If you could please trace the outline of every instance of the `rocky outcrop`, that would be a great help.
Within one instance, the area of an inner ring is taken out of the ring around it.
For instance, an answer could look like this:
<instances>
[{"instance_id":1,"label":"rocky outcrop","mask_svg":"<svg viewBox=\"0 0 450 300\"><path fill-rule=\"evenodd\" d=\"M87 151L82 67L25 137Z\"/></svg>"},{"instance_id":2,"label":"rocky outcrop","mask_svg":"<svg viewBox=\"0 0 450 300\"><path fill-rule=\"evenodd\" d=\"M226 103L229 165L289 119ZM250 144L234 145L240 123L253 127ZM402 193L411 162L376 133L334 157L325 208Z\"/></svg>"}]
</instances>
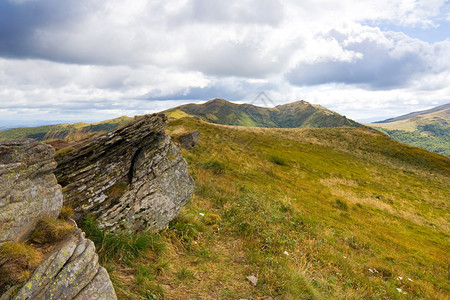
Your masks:
<instances>
[{"instance_id":1,"label":"rocky outcrop","mask_svg":"<svg viewBox=\"0 0 450 300\"><path fill-rule=\"evenodd\" d=\"M198 131L192 131L192 132L182 135L178 138L178 140L183 148L188 149L186 150L191 150L194 148L198 141L200 136L200 132Z\"/></svg>"},{"instance_id":2,"label":"rocky outcrop","mask_svg":"<svg viewBox=\"0 0 450 300\"><path fill-rule=\"evenodd\" d=\"M93 299L117 299L116 295L108 274L106 270L99 265L97 256L93 242L83 236L85 234L78 229L55 248L39 266L33 273L31 277L16 293L11 299L17 300L34 299L72 299L76 300ZM2 299L9 299L6 293L5 295Z\"/></svg>"},{"instance_id":3,"label":"rocky outcrop","mask_svg":"<svg viewBox=\"0 0 450 300\"><path fill-rule=\"evenodd\" d=\"M45 217L52 217L56 218L59 214L63 203L63 197L60 186L58 185L53 172L56 167L56 163L53 158L55 153L52 147L31 139L26 139L19 141L10 141L0 142L0 243L6 241L22 241L26 239L39 220Z\"/></svg>"},{"instance_id":4,"label":"rocky outcrop","mask_svg":"<svg viewBox=\"0 0 450 300\"><path fill-rule=\"evenodd\" d=\"M51 146L29 139L18 141L0 142L0 248L6 241L25 241L38 222L44 218L56 218L60 213L63 201L62 191L53 173L56 166L54 159L55 152ZM79 228L69 234L64 240L55 245L49 244L42 248L52 249L34 271L30 279L24 284L15 286L0 296L0 300L13 299L116 299L115 292L106 270L98 265L98 259L93 242L85 238ZM76 223L72 220L72 226L76 227ZM37 248L33 251L40 251L44 251ZM9 260L8 256L2 259ZM5 267L0 263L0 268ZM2 286L0 290L6 287Z\"/></svg>"},{"instance_id":5,"label":"rocky outcrop","mask_svg":"<svg viewBox=\"0 0 450 300\"><path fill-rule=\"evenodd\" d=\"M124 229L129 231L142 230L147 228L162 229L174 218L178 215L180 209L190 197L193 191L193 181L187 170L187 164L181 154L180 150L164 132L167 119L162 113L140 117L130 124L109 133L92 138L67 151L62 152L69 152L58 159L57 178L63 189L66 204L74 208L76 219L88 213L95 215L101 227L111 230Z\"/></svg>"}]
</instances>

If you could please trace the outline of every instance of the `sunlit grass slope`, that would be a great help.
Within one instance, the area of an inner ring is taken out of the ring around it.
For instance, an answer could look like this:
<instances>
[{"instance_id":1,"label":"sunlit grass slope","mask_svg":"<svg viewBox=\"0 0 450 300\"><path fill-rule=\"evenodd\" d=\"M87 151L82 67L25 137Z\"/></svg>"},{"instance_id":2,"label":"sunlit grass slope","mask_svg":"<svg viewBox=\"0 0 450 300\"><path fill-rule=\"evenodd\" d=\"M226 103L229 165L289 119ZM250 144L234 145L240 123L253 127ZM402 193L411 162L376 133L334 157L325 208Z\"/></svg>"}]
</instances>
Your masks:
<instances>
[{"instance_id":1,"label":"sunlit grass slope","mask_svg":"<svg viewBox=\"0 0 450 300\"><path fill-rule=\"evenodd\" d=\"M95 123L85 123L81 122L75 123L67 123L35 127L26 127L9 129L9 130L0 131L0 140L10 140L28 138L32 138L38 140L46 140L54 138L63 139L72 135L77 135L81 133L94 132L107 131L112 130L133 120L132 117L123 116L117 118Z\"/></svg>"},{"instance_id":2,"label":"sunlit grass slope","mask_svg":"<svg viewBox=\"0 0 450 300\"><path fill-rule=\"evenodd\" d=\"M164 232L157 234L144 233L136 235L103 235L89 218L83 225L89 236L96 241L102 263L107 267L121 299L262 299L269 296L276 299L449 299L449 240L450 159L398 143L377 132L362 128L296 129L271 129L222 126L189 119L170 122L168 133L174 137L193 130L201 131L201 137L193 151L182 150L196 183L194 197ZM258 277L257 285L253 287L245 278L250 275Z\"/></svg>"},{"instance_id":3,"label":"sunlit grass slope","mask_svg":"<svg viewBox=\"0 0 450 300\"><path fill-rule=\"evenodd\" d=\"M276 106L272 108L260 107L250 104L238 104L221 99L215 99L202 104L189 104L183 105L164 111L168 117L177 119L187 117L192 117L215 124L241 126L275 128L314 128L337 127L347 126L352 127L361 127L362 125L322 106L318 105L314 105L302 100L291 103Z\"/></svg>"},{"instance_id":4,"label":"sunlit grass slope","mask_svg":"<svg viewBox=\"0 0 450 300\"><path fill-rule=\"evenodd\" d=\"M409 145L423 148L436 153L450 157L450 103L429 110L416 112L379 122L369 124L365 124L375 128L386 134L396 140Z\"/></svg>"}]
</instances>

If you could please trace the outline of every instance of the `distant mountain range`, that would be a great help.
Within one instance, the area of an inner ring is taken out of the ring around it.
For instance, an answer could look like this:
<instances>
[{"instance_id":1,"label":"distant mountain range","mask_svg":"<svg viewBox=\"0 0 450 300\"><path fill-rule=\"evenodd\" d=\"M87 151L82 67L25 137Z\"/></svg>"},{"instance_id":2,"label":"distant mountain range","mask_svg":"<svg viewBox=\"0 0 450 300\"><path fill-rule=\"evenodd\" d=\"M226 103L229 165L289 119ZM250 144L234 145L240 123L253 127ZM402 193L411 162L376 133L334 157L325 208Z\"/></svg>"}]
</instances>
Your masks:
<instances>
[{"instance_id":1,"label":"distant mountain range","mask_svg":"<svg viewBox=\"0 0 450 300\"><path fill-rule=\"evenodd\" d=\"M373 122L376 123L393 123L403 121L415 122L419 124L424 121L427 123L436 123L443 122L447 123L450 119L450 103L448 103L443 105L439 106L426 110L409 113L404 115L393 118L390 118L383 121Z\"/></svg>"},{"instance_id":2,"label":"distant mountain range","mask_svg":"<svg viewBox=\"0 0 450 300\"><path fill-rule=\"evenodd\" d=\"M25 127L9 129L0 131L0 140L10 140L28 138L32 138L37 140L56 139L63 139L68 137L68 136L82 133L108 131L112 130L129 122L134 118L124 116L96 123L85 123L81 122L75 123L65 123L54 125L50 125L34 127Z\"/></svg>"},{"instance_id":3,"label":"distant mountain range","mask_svg":"<svg viewBox=\"0 0 450 300\"><path fill-rule=\"evenodd\" d=\"M450 103L430 109L416 112L415 112L373 123L365 125L371 126L387 134L392 138L409 145L423 148L443 155L450 156Z\"/></svg>"},{"instance_id":4,"label":"distant mountain range","mask_svg":"<svg viewBox=\"0 0 450 300\"><path fill-rule=\"evenodd\" d=\"M303 100L283 105L279 105L273 108L260 107L250 104L237 104L221 99L215 99L202 104L189 104L183 105L164 111L168 117L177 119L185 117L194 117L211 123L238 126L256 127L279 128L311 128L342 127L346 126L353 127L361 127L362 125L335 112L318 105L311 104Z\"/></svg>"},{"instance_id":5,"label":"distant mountain range","mask_svg":"<svg viewBox=\"0 0 450 300\"><path fill-rule=\"evenodd\" d=\"M323 107L319 105L313 105L303 100L283 105L279 105L273 108L260 107L250 104L237 104L221 99L215 99L202 104L187 104L163 111L169 118L177 119L185 117L190 117L217 124L253 127L282 128L315 128L338 127L361 127L362 125L339 114ZM112 130L134 119L130 117L121 117L97 123L65 123L61 124L35 127L28 127L9 129L0 132L0 140L29 138L33 138L38 140L59 139L64 139L71 138L70 136L95 132Z\"/></svg>"},{"instance_id":6,"label":"distant mountain range","mask_svg":"<svg viewBox=\"0 0 450 300\"><path fill-rule=\"evenodd\" d=\"M450 157L450 103L426 110L415 112L373 123L363 125L319 105L311 104L303 100L271 108L261 107L250 104L237 104L221 99L215 99L202 104L187 104L163 111L169 118L176 119L187 117L196 119L211 123L236 126L276 128L319 128L342 127L360 127L369 126L383 132L398 141ZM134 119L126 116L97 123L71 123L45 126L17 128L0 131L0 140L30 138L41 140L64 139L69 140L81 135L86 135L101 131L109 131L129 122Z\"/></svg>"}]
</instances>

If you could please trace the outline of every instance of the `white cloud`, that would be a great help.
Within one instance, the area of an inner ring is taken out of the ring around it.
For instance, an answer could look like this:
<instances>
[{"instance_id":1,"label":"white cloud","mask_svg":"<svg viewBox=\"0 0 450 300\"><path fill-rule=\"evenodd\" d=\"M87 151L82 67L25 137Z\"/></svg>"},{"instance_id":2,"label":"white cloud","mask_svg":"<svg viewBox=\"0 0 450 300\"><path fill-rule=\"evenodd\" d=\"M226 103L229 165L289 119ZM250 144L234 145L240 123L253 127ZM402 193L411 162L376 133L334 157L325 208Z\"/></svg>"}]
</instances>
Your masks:
<instances>
[{"instance_id":1,"label":"white cloud","mask_svg":"<svg viewBox=\"0 0 450 300\"><path fill-rule=\"evenodd\" d=\"M128 2L117 0L102 2L91 0L42 0L38 1L0 1L0 109L7 109L11 116L42 115L51 109L53 115L66 115L70 109L81 116L96 111L109 112L135 112L141 107L143 111L169 103L149 104L148 99L207 99L217 96L227 98L249 100L260 90L266 90L280 102L292 101L303 95L305 99L345 109L358 115L356 107L362 111L367 107L393 107L394 103L408 103L419 101L418 106L448 99L450 41L431 45L399 33L381 31L372 24L392 24L411 27L432 27L446 0L370 0L366 1L346 0L235 0L214 3L206 0L139 0ZM327 98L333 94L341 96L339 106ZM285 73L292 83L307 86L298 87L285 80ZM24 109L41 109L41 114Z\"/></svg>"},{"instance_id":2,"label":"white cloud","mask_svg":"<svg viewBox=\"0 0 450 300\"><path fill-rule=\"evenodd\" d=\"M355 85L363 85L375 89L389 89L408 86L413 80L418 81L424 76L431 74L438 74L450 69L450 41L438 42L432 45L409 37L401 33L383 32L376 28L365 26L355 26L348 30L333 30L315 41L327 40L321 45L322 49L341 49L341 51L335 50L330 52L328 56L322 55L314 61L300 61L298 65L288 73L288 78L293 84L302 85L314 85L334 82ZM313 48L318 46L312 43Z\"/></svg>"}]
</instances>

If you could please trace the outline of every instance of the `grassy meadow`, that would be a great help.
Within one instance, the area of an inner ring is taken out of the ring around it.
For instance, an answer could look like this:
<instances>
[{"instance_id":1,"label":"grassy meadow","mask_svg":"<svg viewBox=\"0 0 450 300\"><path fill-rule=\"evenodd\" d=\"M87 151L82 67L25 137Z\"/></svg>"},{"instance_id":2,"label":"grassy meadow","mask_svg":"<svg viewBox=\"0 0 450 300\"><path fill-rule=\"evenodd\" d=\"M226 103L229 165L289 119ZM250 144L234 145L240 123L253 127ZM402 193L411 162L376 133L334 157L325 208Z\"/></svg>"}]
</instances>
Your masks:
<instances>
[{"instance_id":1,"label":"grassy meadow","mask_svg":"<svg viewBox=\"0 0 450 300\"><path fill-rule=\"evenodd\" d=\"M450 241L449 236L450 162L448 158L396 142L376 131L363 128L284 129L251 128L216 125L190 119L181 119L170 122L167 131L173 138L196 129L202 133L199 142L192 151L183 150L196 186L193 198L166 230L159 233L117 234L103 234L92 219L87 218L79 223L97 246L101 262L108 270L120 299L287 299L449 299L449 265ZM252 286L246 277L252 275L258 278L257 286Z\"/></svg>"}]
</instances>

